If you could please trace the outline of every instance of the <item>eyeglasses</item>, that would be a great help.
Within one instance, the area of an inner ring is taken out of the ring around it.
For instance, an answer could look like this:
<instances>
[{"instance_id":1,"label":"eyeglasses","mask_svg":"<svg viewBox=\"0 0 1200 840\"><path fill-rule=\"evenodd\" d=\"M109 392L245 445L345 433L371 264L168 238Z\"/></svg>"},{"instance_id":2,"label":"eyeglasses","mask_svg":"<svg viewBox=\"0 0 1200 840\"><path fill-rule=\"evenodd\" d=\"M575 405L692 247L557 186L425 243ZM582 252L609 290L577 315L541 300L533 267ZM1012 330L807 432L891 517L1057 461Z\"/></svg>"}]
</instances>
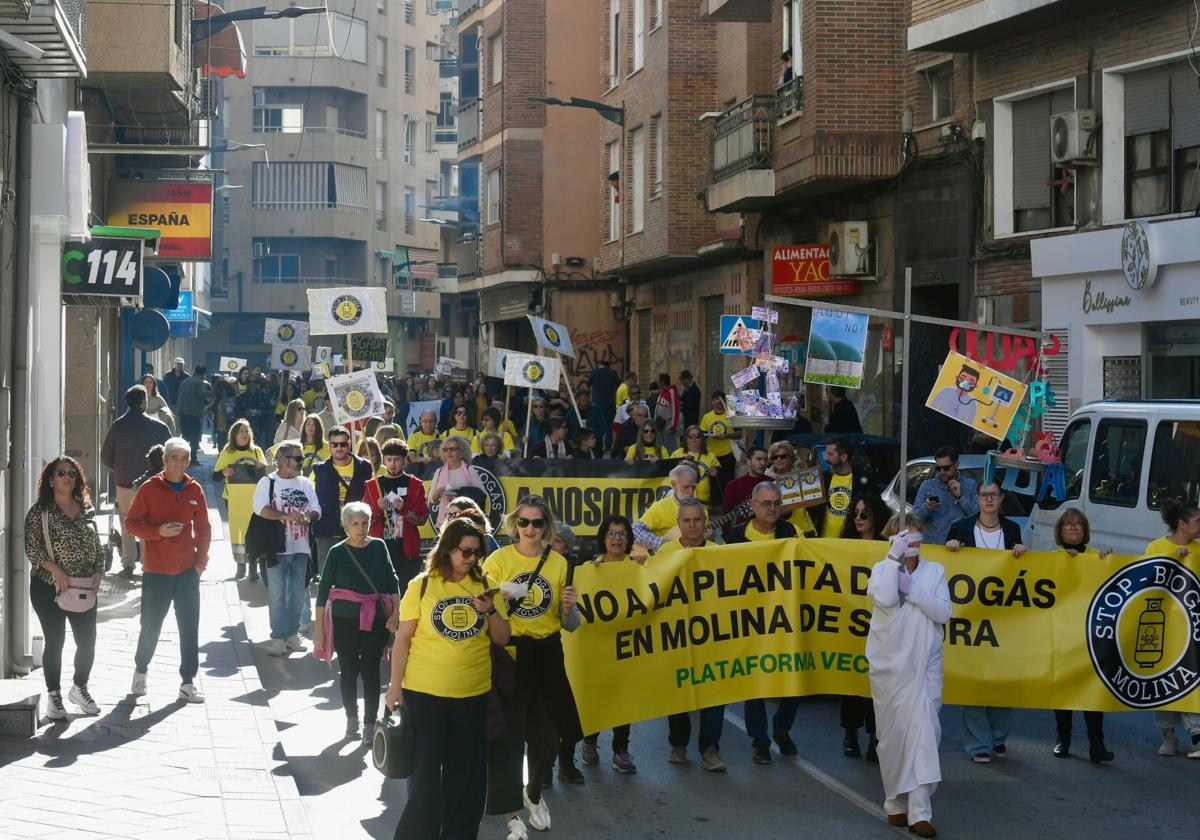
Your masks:
<instances>
[{"instance_id":1,"label":"eyeglasses","mask_svg":"<svg viewBox=\"0 0 1200 840\"><path fill-rule=\"evenodd\" d=\"M522 517L518 517L516 521L517 526L520 528L526 528L531 526L537 528L543 528L545 525L545 519L543 518L530 519Z\"/></svg>"},{"instance_id":2,"label":"eyeglasses","mask_svg":"<svg viewBox=\"0 0 1200 840\"><path fill-rule=\"evenodd\" d=\"M481 553L480 549L459 547L455 549L464 559L473 559Z\"/></svg>"},{"instance_id":3,"label":"eyeglasses","mask_svg":"<svg viewBox=\"0 0 1200 840\"><path fill-rule=\"evenodd\" d=\"M1077 529L1082 530L1084 527L1083 523L1077 522L1067 522L1062 525L1062 529Z\"/></svg>"},{"instance_id":4,"label":"eyeglasses","mask_svg":"<svg viewBox=\"0 0 1200 840\"><path fill-rule=\"evenodd\" d=\"M349 448L350 445L348 441L344 442L339 442L329 441L328 444L330 448Z\"/></svg>"},{"instance_id":5,"label":"eyeglasses","mask_svg":"<svg viewBox=\"0 0 1200 840\"><path fill-rule=\"evenodd\" d=\"M776 508L783 506L781 500L754 500L753 503L769 509Z\"/></svg>"},{"instance_id":6,"label":"eyeglasses","mask_svg":"<svg viewBox=\"0 0 1200 840\"><path fill-rule=\"evenodd\" d=\"M68 476L74 479L78 477L78 471L74 469L69 469L57 468L54 473L56 477L61 477Z\"/></svg>"},{"instance_id":7,"label":"eyeglasses","mask_svg":"<svg viewBox=\"0 0 1200 840\"><path fill-rule=\"evenodd\" d=\"M1000 498L1001 493L997 491L978 492L978 498L983 499L992 500Z\"/></svg>"},{"instance_id":8,"label":"eyeglasses","mask_svg":"<svg viewBox=\"0 0 1200 840\"><path fill-rule=\"evenodd\" d=\"M949 472L955 469L954 463L949 465L936 465L935 469L939 472Z\"/></svg>"},{"instance_id":9,"label":"eyeglasses","mask_svg":"<svg viewBox=\"0 0 1200 840\"><path fill-rule=\"evenodd\" d=\"M855 520L866 521L871 519L871 515L869 511L865 510L860 510L855 512Z\"/></svg>"},{"instance_id":10,"label":"eyeglasses","mask_svg":"<svg viewBox=\"0 0 1200 840\"><path fill-rule=\"evenodd\" d=\"M628 540L628 533L623 530L611 530L606 533L606 538L616 540Z\"/></svg>"}]
</instances>

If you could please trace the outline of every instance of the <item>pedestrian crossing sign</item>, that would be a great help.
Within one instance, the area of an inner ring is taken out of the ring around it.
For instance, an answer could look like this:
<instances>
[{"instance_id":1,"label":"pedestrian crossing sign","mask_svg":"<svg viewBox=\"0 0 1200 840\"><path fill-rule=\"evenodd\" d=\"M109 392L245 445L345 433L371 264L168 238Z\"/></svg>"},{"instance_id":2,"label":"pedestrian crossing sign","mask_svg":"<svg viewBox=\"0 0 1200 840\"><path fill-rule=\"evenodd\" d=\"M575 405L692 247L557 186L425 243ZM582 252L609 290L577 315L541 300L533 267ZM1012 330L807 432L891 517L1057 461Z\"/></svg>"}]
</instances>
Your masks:
<instances>
[{"instance_id":1,"label":"pedestrian crossing sign","mask_svg":"<svg viewBox=\"0 0 1200 840\"><path fill-rule=\"evenodd\" d=\"M743 315L722 315L720 322L720 354L743 355L753 353L754 339L749 335L749 331L757 331L761 329L761 322L757 319Z\"/></svg>"}]
</instances>

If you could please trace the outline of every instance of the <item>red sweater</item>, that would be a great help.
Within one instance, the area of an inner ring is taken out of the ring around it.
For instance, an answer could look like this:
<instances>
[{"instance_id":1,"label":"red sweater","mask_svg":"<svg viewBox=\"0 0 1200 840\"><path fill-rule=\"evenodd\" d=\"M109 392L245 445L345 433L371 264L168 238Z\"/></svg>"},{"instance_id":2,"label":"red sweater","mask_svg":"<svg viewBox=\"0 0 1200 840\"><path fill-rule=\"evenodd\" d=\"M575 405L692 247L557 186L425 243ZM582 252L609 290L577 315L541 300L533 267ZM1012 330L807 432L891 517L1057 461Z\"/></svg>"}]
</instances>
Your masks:
<instances>
[{"instance_id":1,"label":"red sweater","mask_svg":"<svg viewBox=\"0 0 1200 840\"><path fill-rule=\"evenodd\" d=\"M403 474L409 485L404 505L405 520L403 532L403 545L405 557L415 558L420 556L421 542L419 531L420 523L429 517L429 509L422 481L414 476ZM380 477L374 477L366 483L362 501L370 507L372 514L369 535L384 539L384 524L385 512L381 503ZM390 484L395 480L384 477Z\"/></svg>"},{"instance_id":2,"label":"red sweater","mask_svg":"<svg viewBox=\"0 0 1200 840\"><path fill-rule=\"evenodd\" d=\"M202 572L207 565L211 531L206 500L200 484L185 474L183 489L175 491L160 473L147 481L138 489L125 520L125 529L144 542L143 572L178 575L194 567ZM165 538L159 532L159 525L177 521L183 523L183 529L175 537Z\"/></svg>"}]
</instances>

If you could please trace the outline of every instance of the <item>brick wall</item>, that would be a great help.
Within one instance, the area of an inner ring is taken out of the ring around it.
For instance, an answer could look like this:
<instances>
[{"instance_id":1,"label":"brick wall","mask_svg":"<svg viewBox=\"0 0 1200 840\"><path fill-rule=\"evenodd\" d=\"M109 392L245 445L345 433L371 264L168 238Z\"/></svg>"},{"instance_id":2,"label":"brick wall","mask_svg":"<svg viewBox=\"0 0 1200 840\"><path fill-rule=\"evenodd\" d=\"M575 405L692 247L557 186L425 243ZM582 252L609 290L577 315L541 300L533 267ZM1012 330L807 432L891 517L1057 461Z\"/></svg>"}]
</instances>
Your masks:
<instances>
[{"instance_id":1,"label":"brick wall","mask_svg":"<svg viewBox=\"0 0 1200 840\"><path fill-rule=\"evenodd\" d=\"M912 0L912 20L914 24L923 22L941 15L948 14L982 2L984 0Z\"/></svg>"}]
</instances>

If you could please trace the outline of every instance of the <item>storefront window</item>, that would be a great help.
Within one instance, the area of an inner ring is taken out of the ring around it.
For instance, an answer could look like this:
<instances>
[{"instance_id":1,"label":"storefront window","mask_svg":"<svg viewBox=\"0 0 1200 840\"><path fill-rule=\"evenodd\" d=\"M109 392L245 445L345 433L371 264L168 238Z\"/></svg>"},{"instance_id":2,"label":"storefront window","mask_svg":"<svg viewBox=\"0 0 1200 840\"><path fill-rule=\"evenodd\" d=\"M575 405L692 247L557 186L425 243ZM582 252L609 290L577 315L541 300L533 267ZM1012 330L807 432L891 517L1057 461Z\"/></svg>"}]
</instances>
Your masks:
<instances>
[{"instance_id":1,"label":"storefront window","mask_svg":"<svg viewBox=\"0 0 1200 840\"><path fill-rule=\"evenodd\" d=\"M1146 329L1146 351L1149 358L1150 371L1148 376L1147 399L1188 399L1200 397L1200 321L1182 321L1178 322L1148 325Z\"/></svg>"}]
</instances>

